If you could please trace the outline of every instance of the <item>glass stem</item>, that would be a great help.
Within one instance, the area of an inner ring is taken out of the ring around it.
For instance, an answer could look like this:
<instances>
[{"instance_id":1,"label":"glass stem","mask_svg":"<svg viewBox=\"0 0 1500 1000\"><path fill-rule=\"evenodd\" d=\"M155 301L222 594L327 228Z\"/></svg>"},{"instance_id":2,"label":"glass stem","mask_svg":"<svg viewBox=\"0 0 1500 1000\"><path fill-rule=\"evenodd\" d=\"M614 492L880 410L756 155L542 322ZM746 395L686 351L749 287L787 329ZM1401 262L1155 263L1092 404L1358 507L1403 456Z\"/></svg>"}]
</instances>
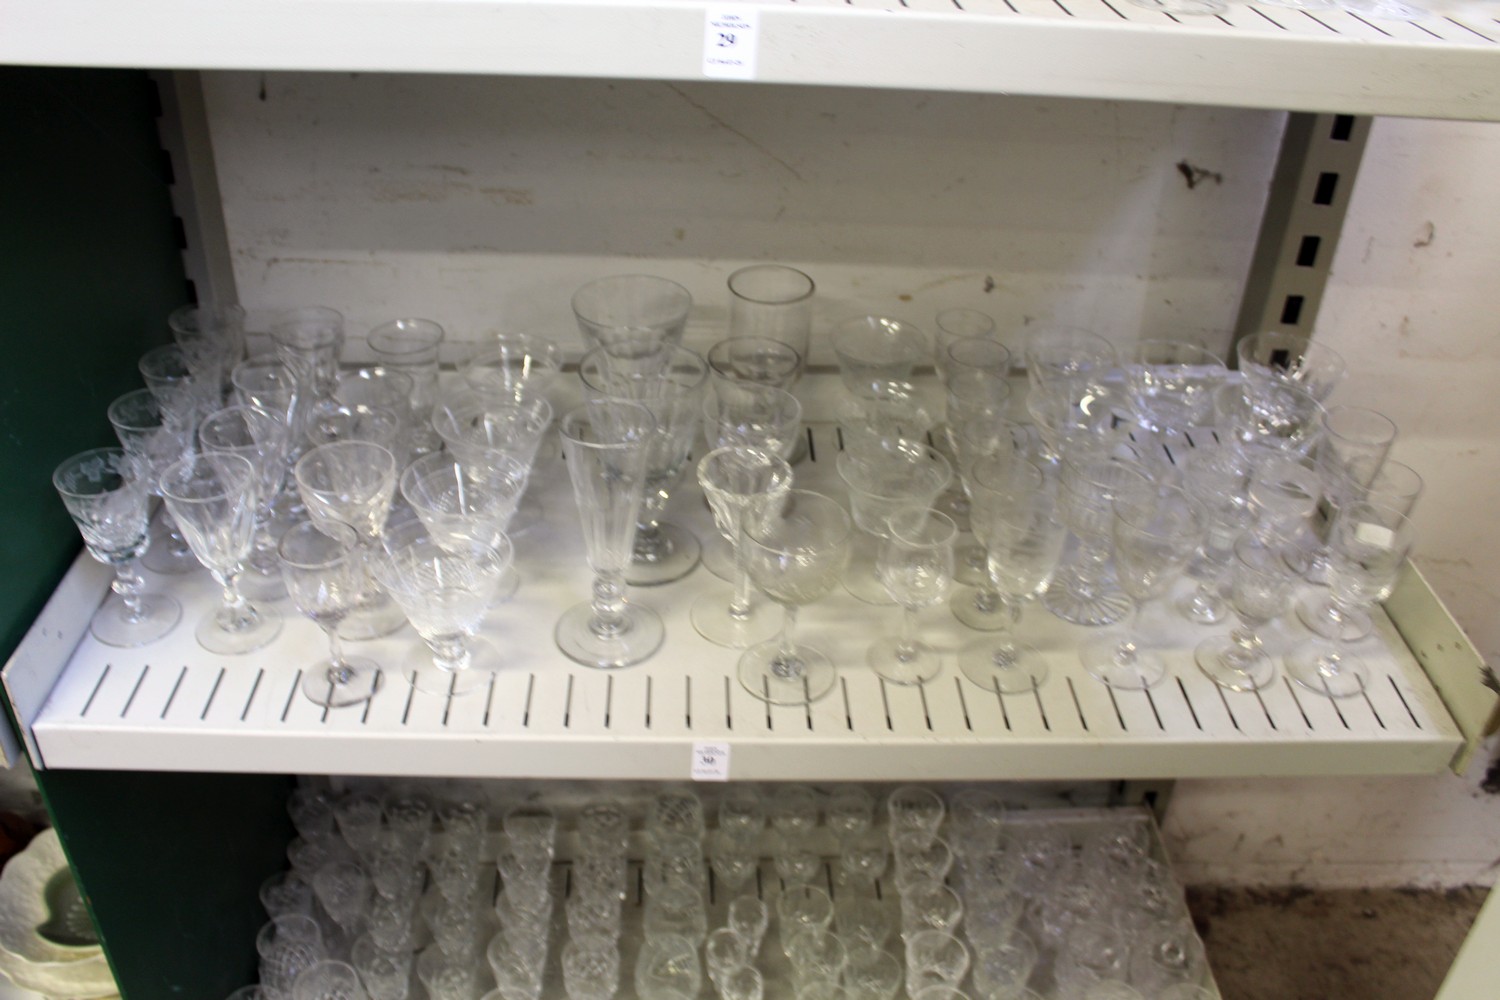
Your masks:
<instances>
[{"instance_id":1,"label":"glass stem","mask_svg":"<svg viewBox=\"0 0 1500 1000\"><path fill-rule=\"evenodd\" d=\"M221 625L228 631L237 631L253 625L255 618L255 613L238 588L238 578L242 570L241 565L236 565L232 570L214 573L223 590L222 605L218 615Z\"/></svg>"},{"instance_id":2,"label":"glass stem","mask_svg":"<svg viewBox=\"0 0 1500 1000\"><path fill-rule=\"evenodd\" d=\"M752 583L749 571L744 518L742 513L733 542L735 565L735 577L734 592L728 611L731 618L743 619L748 617L752 606Z\"/></svg>"},{"instance_id":3,"label":"glass stem","mask_svg":"<svg viewBox=\"0 0 1500 1000\"><path fill-rule=\"evenodd\" d=\"M1129 610L1120 623L1122 633L1117 643L1114 658L1117 664L1125 667L1136 663L1140 648L1137 624L1139 618L1141 603L1131 598Z\"/></svg>"},{"instance_id":4,"label":"glass stem","mask_svg":"<svg viewBox=\"0 0 1500 1000\"><path fill-rule=\"evenodd\" d=\"M592 617L590 627L596 636L607 638L620 634L625 628L625 586L623 574L617 571L603 571L596 574L593 582Z\"/></svg>"},{"instance_id":5,"label":"glass stem","mask_svg":"<svg viewBox=\"0 0 1500 1000\"><path fill-rule=\"evenodd\" d=\"M795 678L801 673L801 666L793 639L798 611L797 605L788 604L783 606L784 613L782 630L778 642L778 651L771 663L772 672L779 678Z\"/></svg>"},{"instance_id":6,"label":"glass stem","mask_svg":"<svg viewBox=\"0 0 1500 1000\"><path fill-rule=\"evenodd\" d=\"M917 608L906 606L903 610L899 635L895 650L896 659L904 663L914 658L917 652L916 626L917 620Z\"/></svg>"},{"instance_id":7,"label":"glass stem","mask_svg":"<svg viewBox=\"0 0 1500 1000\"><path fill-rule=\"evenodd\" d=\"M466 670L471 666L472 658L465 635L460 634L452 636L443 636L427 639L427 643L433 654L435 665L444 672L456 672Z\"/></svg>"},{"instance_id":8,"label":"glass stem","mask_svg":"<svg viewBox=\"0 0 1500 1000\"><path fill-rule=\"evenodd\" d=\"M342 653L342 644L338 637L336 628L325 629L329 644L330 676L337 684L347 681L350 671Z\"/></svg>"},{"instance_id":9,"label":"glass stem","mask_svg":"<svg viewBox=\"0 0 1500 1000\"><path fill-rule=\"evenodd\" d=\"M115 578L110 588L120 597L125 609L124 619L131 624L141 623L145 617L142 607L142 597L144 581L135 568L135 561L131 561L115 564Z\"/></svg>"}]
</instances>

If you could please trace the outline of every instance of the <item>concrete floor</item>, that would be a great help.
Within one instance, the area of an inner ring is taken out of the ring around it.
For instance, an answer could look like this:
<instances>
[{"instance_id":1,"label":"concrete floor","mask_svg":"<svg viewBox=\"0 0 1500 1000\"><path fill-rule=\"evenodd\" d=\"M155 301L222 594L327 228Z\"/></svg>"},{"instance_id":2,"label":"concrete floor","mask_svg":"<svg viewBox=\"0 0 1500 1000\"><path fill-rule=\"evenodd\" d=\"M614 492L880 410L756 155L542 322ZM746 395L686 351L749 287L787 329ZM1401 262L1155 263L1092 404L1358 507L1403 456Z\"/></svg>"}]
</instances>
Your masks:
<instances>
[{"instance_id":1,"label":"concrete floor","mask_svg":"<svg viewBox=\"0 0 1500 1000\"><path fill-rule=\"evenodd\" d=\"M1485 897L1485 889L1418 890L1412 889L1374 890L1234 889L1190 888L1188 901L1225 1000L1432 1000Z\"/></svg>"}]
</instances>

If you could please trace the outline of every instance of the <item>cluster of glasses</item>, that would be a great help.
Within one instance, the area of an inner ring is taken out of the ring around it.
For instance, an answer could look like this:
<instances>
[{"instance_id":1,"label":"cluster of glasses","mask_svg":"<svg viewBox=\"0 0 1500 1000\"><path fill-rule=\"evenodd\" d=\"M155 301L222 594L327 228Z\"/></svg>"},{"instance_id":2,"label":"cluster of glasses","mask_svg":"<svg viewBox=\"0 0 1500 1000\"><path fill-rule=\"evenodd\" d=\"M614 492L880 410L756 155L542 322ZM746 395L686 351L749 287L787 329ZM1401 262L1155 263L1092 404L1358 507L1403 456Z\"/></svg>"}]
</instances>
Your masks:
<instances>
[{"instance_id":1,"label":"cluster of glasses","mask_svg":"<svg viewBox=\"0 0 1500 1000\"><path fill-rule=\"evenodd\" d=\"M287 850L293 868L266 881L260 897L270 919L259 933L260 985L236 991L231 1000L404 1000L425 994L433 1000L536 1000L558 982L570 1000L611 1000L622 991L622 967L640 1000L693 1000L707 983L720 1000L763 1000L768 994L818 1000L966 1000L970 996L1007 1000L1158 1000L1212 1000L1206 962L1178 886L1153 854L1150 825L1143 817L1009 812L992 792L967 788L946 800L928 787L905 786L882 795L859 785L823 791L790 783L766 790L737 784L706 804L695 791L668 789L637 803L591 799L556 810L534 799L498 812L499 836L490 837L490 814L477 796L430 797L409 789L333 796L303 788L288 803L299 836ZM573 856L553 870L560 812L567 817ZM631 862L632 829L638 825L644 854Z\"/></svg>"}]
</instances>

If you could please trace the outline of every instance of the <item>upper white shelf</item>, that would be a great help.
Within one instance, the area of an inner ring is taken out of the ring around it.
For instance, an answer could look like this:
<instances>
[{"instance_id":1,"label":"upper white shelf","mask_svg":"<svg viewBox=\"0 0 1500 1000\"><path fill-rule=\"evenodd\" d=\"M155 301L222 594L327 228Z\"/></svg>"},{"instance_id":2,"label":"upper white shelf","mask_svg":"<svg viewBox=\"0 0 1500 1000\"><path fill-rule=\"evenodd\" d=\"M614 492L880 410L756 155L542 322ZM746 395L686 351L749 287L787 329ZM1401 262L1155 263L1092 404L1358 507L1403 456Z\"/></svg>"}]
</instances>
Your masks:
<instances>
[{"instance_id":1,"label":"upper white shelf","mask_svg":"<svg viewBox=\"0 0 1500 1000\"><path fill-rule=\"evenodd\" d=\"M1311 111L1500 121L1500 23L1480 0L1432 0L1433 14L1413 22L1361 18L1341 11L1304 12L1279 6L1234 4L1224 16L1175 18L1118 0L765 0L721 6L759 12L758 57L753 78L762 82L1067 96ZM0 63L169 68L423 72L691 80L703 78L707 4L693 0L152 0L123 4L109 0L0 0Z\"/></svg>"}]
</instances>

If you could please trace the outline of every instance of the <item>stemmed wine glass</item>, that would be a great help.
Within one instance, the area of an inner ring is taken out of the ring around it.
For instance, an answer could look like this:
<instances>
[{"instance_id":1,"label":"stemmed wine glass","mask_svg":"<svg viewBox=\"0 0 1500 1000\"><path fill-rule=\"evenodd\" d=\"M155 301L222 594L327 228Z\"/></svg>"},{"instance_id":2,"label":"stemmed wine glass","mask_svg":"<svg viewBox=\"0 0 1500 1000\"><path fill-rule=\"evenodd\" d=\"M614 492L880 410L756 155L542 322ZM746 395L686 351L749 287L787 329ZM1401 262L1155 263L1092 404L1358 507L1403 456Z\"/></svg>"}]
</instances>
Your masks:
<instances>
[{"instance_id":1,"label":"stemmed wine glass","mask_svg":"<svg viewBox=\"0 0 1500 1000\"><path fill-rule=\"evenodd\" d=\"M1229 596L1229 604L1242 623L1228 635L1212 638L1200 643L1195 651L1195 660L1202 671L1223 688L1238 691L1260 690L1275 680L1275 666L1256 630L1280 615L1288 605L1294 577L1281 556L1281 546L1275 538L1251 533L1242 536L1234 544Z\"/></svg>"},{"instance_id":2,"label":"stemmed wine glass","mask_svg":"<svg viewBox=\"0 0 1500 1000\"><path fill-rule=\"evenodd\" d=\"M414 461L401 473L400 493L438 543L460 545L479 537L498 547L510 544L505 535L529 482L530 469L521 459L494 449L475 449L469 452L470 462L459 462L446 453L428 455ZM506 569L495 596L497 603L515 595L520 580L512 565Z\"/></svg>"},{"instance_id":3,"label":"stemmed wine glass","mask_svg":"<svg viewBox=\"0 0 1500 1000\"><path fill-rule=\"evenodd\" d=\"M710 642L732 648L744 648L773 636L777 627L769 605L755 602L747 561L748 547L744 541L745 526L767 516L791 487L793 473L786 460L759 449L734 446L712 450L699 461L697 476L712 509L717 528L733 547L735 567L734 591L727 603L722 593L706 593L694 602L689 613L695 629Z\"/></svg>"},{"instance_id":4,"label":"stemmed wine glass","mask_svg":"<svg viewBox=\"0 0 1500 1000\"><path fill-rule=\"evenodd\" d=\"M877 570L892 599L903 608L901 631L897 637L877 639L866 651L867 662L882 678L897 684L919 684L934 677L942 666L939 652L916 637L916 622L919 609L944 602L952 588L957 530L954 520L942 513L925 508L900 513L890 518L890 528L877 557Z\"/></svg>"},{"instance_id":5,"label":"stemmed wine glass","mask_svg":"<svg viewBox=\"0 0 1500 1000\"><path fill-rule=\"evenodd\" d=\"M1079 543L1070 563L1063 566L1043 596L1046 607L1057 617L1076 624L1092 626L1106 625L1120 620L1130 612L1130 601L1110 572L1112 548L1113 499L1148 485L1152 478L1138 460L1135 450L1117 443L1106 448L1099 443L1079 441L1063 457L1060 474L1059 507L1063 520Z\"/></svg>"},{"instance_id":6,"label":"stemmed wine glass","mask_svg":"<svg viewBox=\"0 0 1500 1000\"><path fill-rule=\"evenodd\" d=\"M1386 599L1392 592L1415 539L1415 530L1407 516L1398 510L1371 503L1360 502L1346 505L1336 513L1330 537L1329 586L1332 600L1340 607L1357 611ZM1355 696L1366 688L1369 669L1362 659L1333 643L1316 642L1284 657L1288 675L1301 686L1331 698Z\"/></svg>"},{"instance_id":7,"label":"stemmed wine glass","mask_svg":"<svg viewBox=\"0 0 1500 1000\"><path fill-rule=\"evenodd\" d=\"M230 387L230 375L233 368L245 355L245 311L238 305L229 304L221 306L187 305L174 310L168 317L169 328L210 408L215 409L222 403Z\"/></svg>"},{"instance_id":8,"label":"stemmed wine glass","mask_svg":"<svg viewBox=\"0 0 1500 1000\"><path fill-rule=\"evenodd\" d=\"M168 633L181 618L181 606L167 595L142 593L143 582L134 564L149 545L149 507L151 492L140 462L121 448L100 448L83 452L64 461L54 472L52 481L81 534L91 557L115 569L112 596L95 612L89 629L96 639L109 646L132 647L155 641Z\"/></svg>"},{"instance_id":9,"label":"stemmed wine glass","mask_svg":"<svg viewBox=\"0 0 1500 1000\"><path fill-rule=\"evenodd\" d=\"M283 310L273 321L270 331L276 357L294 371L297 378L299 395L307 408L330 396L337 378L338 364L344 341L344 318L337 310L322 306L309 306Z\"/></svg>"},{"instance_id":10,"label":"stemmed wine glass","mask_svg":"<svg viewBox=\"0 0 1500 1000\"><path fill-rule=\"evenodd\" d=\"M619 361L650 361L663 347L680 343L692 304L691 294L680 284L660 277L636 274L605 277L589 282L577 290L572 299L572 308L582 335L590 348L601 347Z\"/></svg>"},{"instance_id":11,"label":"stemmed wine glass","mask_svg":"<svg viewBox=\"0 0 1500 1000\"><path fill-rule=\"evenodd\" d=\"M413 379L409 405L412 421L411 444L414 453L422 456L441 446L432 428L430 417L438 393L439 352L446 335L443 327L434 321L418 318L401 318L375 327L367 333L366 342L381 368L403 372Z\"/></svg>"},{"instance_id":12,"label":"stemmed wine glass","mask_svg":"<svg viewBox=\"0 0 1500 1000\"><path fill-rule=\"evenodd\" d=\"M1010 473L997 483L983 478L976 485L972 518L975 534L986 548L988 573L997 596L1001 632L974 640L959 651L958 664L965 676L980 687L1002 693L1017 693L1035 689L1046 681L1049 671L1045 658L1037 648L1018 642L1014 633L1024 603L1046 590L1056 569L1068 532L1057 518L1053 493L1043 488L1044 476L1036 466L1016 459L1016 464L1031 469L1027 478Z\"/></svg>"},{"instance_id":13,"label":"stemmed wine glass","mask_svg":"<svg viewBox=\"0 0 1500 1000\"><path fill-rule=\"evenodd\" d=\"M159 476L167 466L191 450L192 426L184 421L189 412L164 407L151 389L139 389L128 392L114 400L108 408L107 415L121 445L141 466L149 491L156 496L161 496ZM174 574L187 572L200 566L168 509L160 539L148 549L142 565L156 573Z\"/></svg>"},{"instance_id":14,"label":"stemmed wine glass","mask_svg":"<svg viewBox=\"0 0 1500 1000\"><path fill-rule=\"evenodd\" d=\"M212 453L183 458L167 468L160 477L163 497L194 553L224 590L221 606L202 620L194 632L201 646L211 652L230 655L249 653L270 643L281 631L282 619L276 611L251 605L239 591L238 579L252 545L258 492L256 471L249 460L236 454Z\"/></svg>"},{"instance_id":15,"label":"stemmed wine glass","mask_svg":"<svg viewBox=\"0 0 1500 1000\"><path fill-rule=\"evenodd\" d=\"M1346 365L1342 356L1333 349L1298 334L1271 331L1255 334L1241 339L1236 345L1238 369L1245 377L1247 386L1253 391L1270 385L1287 384L1301 388L1320 402L1326 402L1345 374ZM1305 4L1309 0L1296 0Z\"/></svg>"},{"instance_id":16,"label":"stemmed wine glass","mask_svg":"<svg viewBox=\"0 0 1500 1000\"><path fill-rule=\"evenodd\" d=\"M564 654L585 665L605 669L627 666L649 657L661 646L665 630L657 613L626 600L624 574L630 562L637 517L645 482L647 455L656 426L651 412L639 403L606 399L588 402L564 415L560 428L565 457L581 519L588 562L595 575L592 601L577 605L564 612L555 629L555 639Z\"/></svg>"},{"instance_id":17,"label":"stemmed wine glass","mask_svg":"<svg viewBox=\"0 0 1500 1000\"><path fill-rule=\"evenodd\" d=\"M876 567L876 553L881 540L889 537L891 518L905 510L930 508L952 479L952 465L936 450L911 440L895 439L867 453L843 451L836 457L836 470L848 489L854 523L872 541L852 559L845 587L853 596L872 604L893 604Z\"/></svg>"},{"instance_id":18,"label":"stemmed wine glass","mask_svg":"<svg viewBox=\"0 0 1500 1000\"><path fill-rule=\"evenodd\" d=\"M1205 532L1207 519L1202 507L1180 488L1156 485L1134 490L1113 500L1113 533L1117 574L1121 586L1131 601L1135 619L1144 603L1171 583L1192 556ZM1143 648L1133 626L1117 639L1102 638L1085 643L1080 650L1082 662L1091 675L1110 687L1125 689L1146 689L1158 684L1166 675L1166 664L1158 653Z\"/></svg>"},{"instance_id":19,"label":"stemmed wine glass","mask_svg":"<svg viewBox=\"0 0 1500 1000\"><path fill-rule=\"evenodd\" d=\"M746 529L750 574L759 589L785 609L781 637L749 648L740 658L736 671L741 684L754 696L773 704L807 704L832 690L837 672L827 655L792 638L799 607L826 595L836 584L848 561L853 525L848 513L832 498L805 490L790 490L779 509Z\"/></svg>"},{"instance_id":20,"label":"stemmed wine glass","mask_svg":"<svg viewBox=\"0 0 1500 1000\"><path fill-rule=\"evenodd\" d=\"M1214 394L1226 377L1226 366L1219 356L1192 341L1169 339L1142 339L1131 349L1123 364L1125 388L1134 416L1142 426L1166 438L1203 425L1213 413Z\"/></svg>"},{"instance_id":21,"label":"stemmed wine glass","mask_svg":"<svg viewBox=\"0 0 1500 1000\"><path fill-rule=\"evenodd\" d=\"M330 656L304 671L301 687L305 695L318 704L334 708L361 703L369 699L381 686L381 676L377 663L367 658L344 655L337 634L340 623L358 606L362 594L368 589L368 580L358 535L350 526L334 521L312 522L307 520L292 527L284 534L277 549L287 589L298 609L326 633Z\"/></svg>"},{"instance_id":22,"label":"stemmed wine glass","mask_svg":"<svg viewBox=\"0 0 1500 1000\"><path fill-rule=\"evenodd\" d=\"M257 476L257 500L255 512L255 536L247 566L249 578L241 583L249 597L274 601L287 594L275 559L277 542L271 530L272 507L281 490L287 471L286 461L289 445L288 428L278 416L254 406L238 405L222 409L206 417L197 430L202 452L238 454L251 461Z\"/></svg>"}]
</instances>

